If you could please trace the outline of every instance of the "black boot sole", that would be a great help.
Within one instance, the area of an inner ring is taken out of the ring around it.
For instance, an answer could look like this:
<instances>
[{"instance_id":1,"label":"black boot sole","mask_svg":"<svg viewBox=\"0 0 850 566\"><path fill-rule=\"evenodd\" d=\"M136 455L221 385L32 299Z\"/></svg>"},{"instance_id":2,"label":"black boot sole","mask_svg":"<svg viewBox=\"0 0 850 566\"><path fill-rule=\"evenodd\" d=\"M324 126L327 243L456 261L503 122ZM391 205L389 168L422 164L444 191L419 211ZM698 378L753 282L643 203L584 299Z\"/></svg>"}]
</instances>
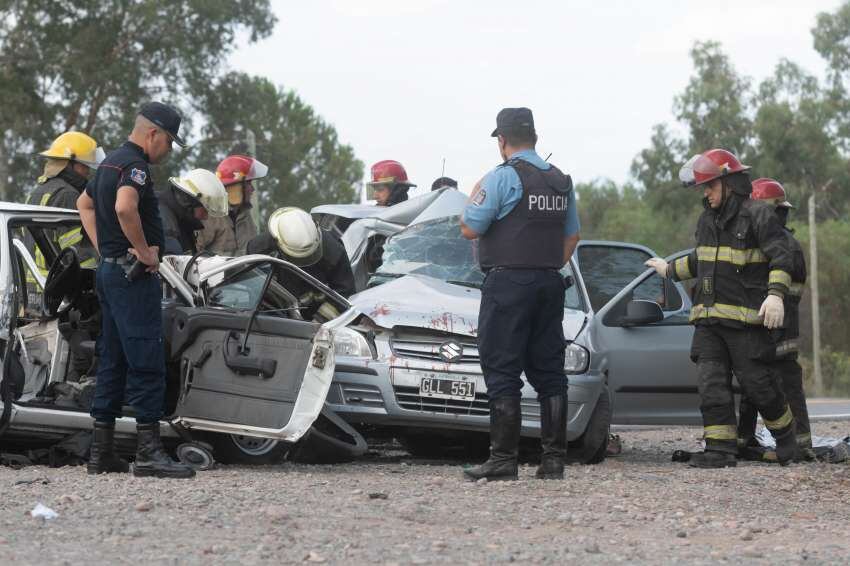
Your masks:
<instances>
[{"instance_id":1,"label":"black boot sole","mask_svg":"<svg viewBox=\"0 0 850 566\"><path fill-rule=\"evenodd\" d=\"M133 474L136 477L153 477L160 478L183 479L190 479L196 475L194 470L188 470L189 474L185 471L169 471L153 469L139 469L134 467Z\"/></svg>"}]
</instances>

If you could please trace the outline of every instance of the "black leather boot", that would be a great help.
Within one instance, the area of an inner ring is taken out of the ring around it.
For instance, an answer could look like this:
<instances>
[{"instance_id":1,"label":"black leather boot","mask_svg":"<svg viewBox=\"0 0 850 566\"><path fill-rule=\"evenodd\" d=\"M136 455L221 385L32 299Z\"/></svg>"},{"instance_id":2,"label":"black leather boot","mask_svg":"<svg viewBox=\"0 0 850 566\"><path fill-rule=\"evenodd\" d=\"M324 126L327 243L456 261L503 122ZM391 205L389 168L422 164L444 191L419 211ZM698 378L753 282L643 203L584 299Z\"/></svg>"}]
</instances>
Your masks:
<instances>
[{"instance_id":1,"label":"black leather boot","mask_svg":"<svg viewBox=\"0 0 850 566\"><path fill-rule=\"evenodd\" d=\"M114 451L114 432L115 426L114 422L95 421L92 436L92 441L89 460L87 466L87 472L90 474L113 473L127 473L129 470L129 463L117 456Z\"/></svg>"},{"instance_id":2,"label":"black leather boot","mask_svg":"<svg viewBox=\"0 0 850 566\"><path fill-rule=\"evenodd\" d=\"M518 466L517 462L521 423L521 417L520 398L499 398L490 402L490 423L491 453L489 459L481 465L463 469L465 479L473 481L485 478L490 481L518 480Z\"/></svg>"},{"instance_id":3,"label":"black leather boot","mask_svg":"<svg viewBox=\"0 0 850 566\"><path fill-rule=\"evenodd\" d=\"M148 424L137 424L137 450L133 470L134 477L190 478L195 475L195 471L184 464L174 461L165 451L161 441L159 423Z\"/></svg>"},{"instance_id":4,"label":"black leather boot","mask_svg":"<svg viewBox=\"0 0 850 566\"><path fill-rule=\"evenodd\" d=\"M709 469L714 468L736 467L737 463L735 454L713 450L707 450L703 452L693 454L689 462L690 467Z\"/></svg>"},{"instance_id":5,"label":"black leather boot","mask_svg":"<svg viewBox=\"0 0 850 566\"><path fill-rule=\"evenodd\" d=\"M798 447L794 431L794 426L790 426L785 434L780 435L774 434L776 445L776 459L781 466L786 466L794 461L799 461L802 459L798 451Z\"/></svg>"},{"instance_id":6,"label":"black leather boot","mask_svg":"<svg viewBox=\"0 0 850 566\"><path fill-rule=\"evenodd\" d=\"M567 449L567 394L562 394L549 397L540 401L541 413L541 440L542 450L541 461L535 475L539 479L563 479L565 460Z\"/></svg>"}]
</instances>

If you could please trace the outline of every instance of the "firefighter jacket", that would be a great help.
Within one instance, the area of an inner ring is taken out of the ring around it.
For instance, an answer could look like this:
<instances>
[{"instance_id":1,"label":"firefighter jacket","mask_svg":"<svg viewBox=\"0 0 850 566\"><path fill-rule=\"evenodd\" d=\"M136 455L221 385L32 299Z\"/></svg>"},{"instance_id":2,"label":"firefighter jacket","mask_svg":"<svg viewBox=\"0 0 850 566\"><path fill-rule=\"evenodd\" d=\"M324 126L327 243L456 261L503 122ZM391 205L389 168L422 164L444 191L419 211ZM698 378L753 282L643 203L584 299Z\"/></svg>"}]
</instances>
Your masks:
<instances>
[{"instance_id":1,"label":"firefighter jacket","mask_svg":"<svg viewBox=\"0 0 850 566\"><path fill-rule=\"evenodd\" d=\"M793 269L791 273L792 282L785 297L784 304L785 311L784 332L781 340L777 345L777 357L796 357L799 345L799 308L807 276L807 272L803 250L800 244L794 236L792 230L784 228L784 232L789 244L793 259Z\"/></svg>"},{"instance_id":2,"label":"firefighter jacket","mask_svg":"<svg viewBox=\"0 0 850 566\"><path fill-rule=\"evenodd\" d=\"M69 169L65 169L53 178L40 178L39 183L27 197L27 204L55 207L76 210L76 202L86 184L86 179ZM95 269L97 262L97 254L80 225L64 231L58 229L55 234L55 240L60 250L73 246L77 252L81 267ZM33 244L36 262L42 274L46 276L49 268L41 251Z\"/></svg>"},{"instance_id":3,"label":"firefighter jacket","mask_svg":"<svg viewBox=\"0 0 850 566\"><path fill-rule=\"evenodd\" d=\"M724 206L717 210L710 208L705 201L706 209L699 218L696 234L697 246L692 252L668 265L668 275L674 280L685 280L695 278L697 282L690 320L696 324L718 324L740 328L764 323L759 310L768 293L785 298L792 284L793 258L785 232L772 207L764 202L750 199L740 194L730 193Z\"/></svg>"},{"instance_id":4,"label":"firefighter jacket","mask_svg":"<svg viewBox=\"0 0 850 566\"><path fill-rule=\"evenodd\" d=\"M196 245L198 251L206 251L214 255L233 256L240 256L245 254L248 242L259 234L252 218L250 205L243 204L238 207L231 207L229 214L221 218L211 217L204 221L204 229L197 233Z\"/></svg>"},{"instance_id":5,"label":"firefighter jacket","mask_svg":"<svg viewBox=\"0 0 850 566\"><path fill-rule=\"evenodd\" d=\"M165 240L163 253L180 255L185 254L193 255L197 254L196 237L196 232L204 229L204 224L194 216L194 209L182 207L177 201L173 187L169 187L158 193L159 210L162 221Z\"/></svg>"}]
</instances>

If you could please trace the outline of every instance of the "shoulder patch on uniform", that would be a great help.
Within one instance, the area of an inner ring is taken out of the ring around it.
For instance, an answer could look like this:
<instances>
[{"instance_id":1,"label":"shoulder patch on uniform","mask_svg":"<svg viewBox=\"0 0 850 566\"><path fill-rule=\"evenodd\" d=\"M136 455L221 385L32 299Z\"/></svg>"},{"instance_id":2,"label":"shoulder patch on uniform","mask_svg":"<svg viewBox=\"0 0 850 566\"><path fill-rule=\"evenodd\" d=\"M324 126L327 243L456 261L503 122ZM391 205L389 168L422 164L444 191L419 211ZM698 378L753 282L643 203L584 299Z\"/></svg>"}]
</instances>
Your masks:
<instances>
[{"instance_id":1,"label":"shoulder patch on uniform","mask_svg":"<svg viewBox=\"0 0 850 566\"><path fill-rule=\"evenodd\" d=\"M478 206L482 205L486 199L486 190L481 187L472 200L473 205Z\"/></svg>"},{"instance_id":2,"label":"shoulder patch on uniform","mask_svg":"<svg viewBox=\"0 0 850 566\"><path fill-rule=\"evenodd\" d=\"M142 170L137 168L133 168L130 172L129 176L132 181L140 185L144 185L146 181L147 173Z\"/></svg>"}]
</instances>

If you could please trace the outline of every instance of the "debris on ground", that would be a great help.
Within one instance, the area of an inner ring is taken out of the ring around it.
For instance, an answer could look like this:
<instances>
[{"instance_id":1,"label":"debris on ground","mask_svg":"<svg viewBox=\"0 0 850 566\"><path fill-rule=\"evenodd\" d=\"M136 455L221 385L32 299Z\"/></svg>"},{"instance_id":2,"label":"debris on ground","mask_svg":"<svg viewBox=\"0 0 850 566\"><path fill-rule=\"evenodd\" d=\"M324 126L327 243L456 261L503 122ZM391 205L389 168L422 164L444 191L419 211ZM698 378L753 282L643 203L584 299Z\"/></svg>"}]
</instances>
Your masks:
<instances>
[{"instance_id":1,"label":"debris on ground","mask_svg":"<svg viewBox=\"0 0 850 566\"><path fill-rule=\"evenodd\" d=\"M613 434L609 434L608 444L606 450L607 456L616 456L621 454L623 449L622 442L620 435L611 433Z\"/></svg>"},{"instance_id":2,"label":"debris on ground","mask_svg":"<svg viewBox=\"0 0 850 566\"><path fill-rule=\"evenodd\" d=\"M44 520L50 520L55 519L59 516L57 512L41 503L37 503L30 513L33 518L40 518Z\"/></svg>"}]
</instances>

